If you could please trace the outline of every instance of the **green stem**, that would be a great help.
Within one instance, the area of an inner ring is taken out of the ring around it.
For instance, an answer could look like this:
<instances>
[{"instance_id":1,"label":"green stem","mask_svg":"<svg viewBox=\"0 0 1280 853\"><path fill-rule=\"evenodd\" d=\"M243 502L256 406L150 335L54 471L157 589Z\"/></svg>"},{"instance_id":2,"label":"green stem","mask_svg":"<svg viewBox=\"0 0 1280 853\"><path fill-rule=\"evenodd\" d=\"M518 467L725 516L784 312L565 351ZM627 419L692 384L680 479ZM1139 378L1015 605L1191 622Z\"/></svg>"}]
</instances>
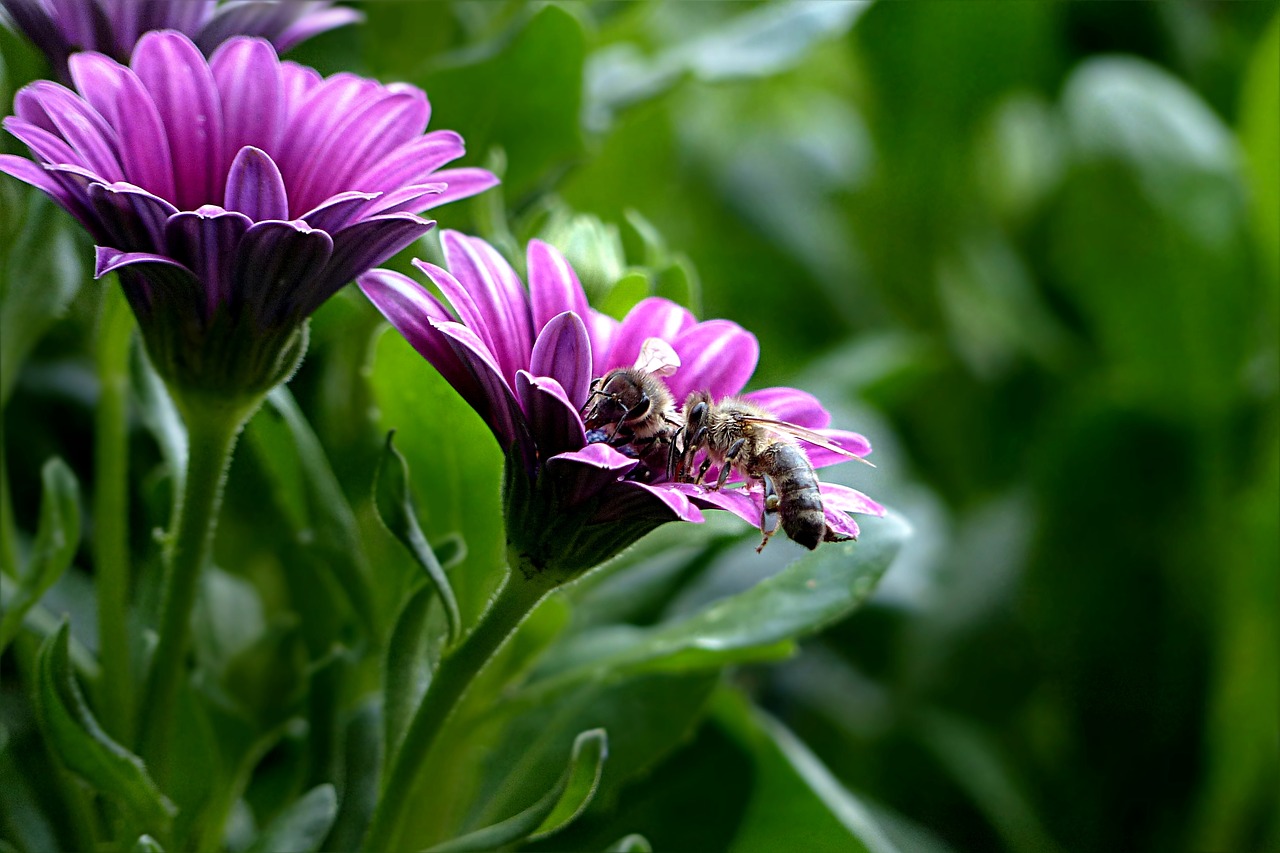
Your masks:
<instances>
[{"instance_id":1,"label":"green stem","mask_svg":"<svg viewBox=\"0 0 1280 853\"><path fill-rule=\"evenodd\" d=\"M176 504L167 543L159 632L142 703L142 753L155 780L165 789L169 774L169 748L183 666L189 641L189 626L201 571L210 557L223 486L238 433L257 404L246 406L202 398L195 400L176 400L186 422L189 439L188 468L182 493Z\"/></svg>"},{"instance_id":2,"label":"green stem","mask_svg":"<svg viewBox=\"0 0 1280 853\"><path fill-rule=\"evenodd\" d=\"M407 807L416 800L415 791L423 779L428 757L438 735L474 680L535 607L558 584L550 573L526 573L518 569L511 571L473 631L442 660L391 762L364 846L367 851L388 851L400 849L405 844L400 838Z\"/></svg>"},{"instance_id":3,"label":"green stem","mask_svg":"<svg viewBox=\"0 0 1280 853\"><path fill-rule=\"evenodd\" d=\"M16 580L20 577L16 547L17 530L12 511L12 502L9 484L3 434L4 410L0 407L0 571Z\"/></svg>"},{"instance_id":4,"label":"green stem","mask_svg":"<svg viewBox=\"0 0 1280 853\"><path fill-rule=\"evenodd\" d=\"M129 645L127 616L129 601L130 571L127 532L128 505L127 472L128 461L127 410L129 348L135 323L122 291L114 287L108 290L99 332L97 355L100 394L95 419L95 455L93 563L95 568L102 675L100 686L104 727L122 743L132 743L134 686Z\"/></svg>"}]
</instances>

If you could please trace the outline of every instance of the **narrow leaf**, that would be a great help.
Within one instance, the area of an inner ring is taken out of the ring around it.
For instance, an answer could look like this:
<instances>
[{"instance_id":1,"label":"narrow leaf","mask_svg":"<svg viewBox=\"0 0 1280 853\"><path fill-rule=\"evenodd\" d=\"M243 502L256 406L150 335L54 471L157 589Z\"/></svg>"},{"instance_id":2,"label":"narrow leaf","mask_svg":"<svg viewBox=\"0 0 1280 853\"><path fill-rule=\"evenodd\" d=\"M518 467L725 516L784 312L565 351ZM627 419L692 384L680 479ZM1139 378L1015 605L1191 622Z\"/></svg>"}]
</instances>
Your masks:
<instances>
[{"instance_id":1,"label":"narrow leaf","mask_svg":"<svg viewBox=\"0 0 1280 853\"><path fill-rule=\"evenodd\" d=\"M3 617L0 621L0 653L4 650L19 631L25 615L68 568L77 549L81 533L78 483L74 475L61 459L55 457L46 462L42 470L43 488L37 534L27 569L11 598L6 594Z\"/></svg>"},{"instance_id":2,"label":"narrow leaf","mask_svg":"<svg viewBox=\"0 0 1280 853\"><path fill-rule=\"evenodd\" d=\"M417 520L409 485L409 472L407 462L393 444L393 430L388 435L375 480L374 497L379 516L389 531L401 541L423 570L439 596L444 607L448 626L448 639L450 646L461 634L461 620L459 607L451 586L436 554L430 546Z\"/></svg>"},{"instance_id":3,"label":"narrow leaf","mask_svg":"<svg viewBox=\"0 0 1280 853\"><path fill-rule=\"evenodd\" d=\"M607 755L607 737L604 729L594 729L580 733L574 743L568 768L557 784L532 806L504 821L430 848L429 853L463 853L492 850L527 839L532 840L544 838L565 827L585 810L597 790Z\"/></svg>"},{"instance_id":4,"label":"narrow leaf","mask_svg":"<svg viewBox=\"0 0 1280 853\"><path fill-rule=\"evenodd\" d=\"M384 672L384 755L394 755L415 708L426 690L430 679L431 665L422 637L427 627L429 606L433 598L434 589L430 584L424 583L409 596L398 616L388 643Z\"/></svg>"},{"instance_id":5,"label":"narrow leaf","mask_svg":"<svg viewBox=\"0 0 1280 853\"><path fill-rule=\"evenodd\" d=\"M162 835L168 831L176 810L151 779L141 759L107 736L90 712L70 671L68 648L69 628L65 621L56 633L42 644L38 657L36 679L36 702L38 719L47 739L67 766L82 777L99 792L116 800L148 831Z\"/></svg>"},{"instance_id":6,"label":"narrow leaf","mask_svg":"<svg viewBox=\"0 0 1280 853\"><path fill-rule=\"evenodd\" d=\"M333 784L322 784L312 789L277 817L250 849L250 853L308 853L319 850L332 826L337 813L337 796Z\"/></svg>"}]
</instances>

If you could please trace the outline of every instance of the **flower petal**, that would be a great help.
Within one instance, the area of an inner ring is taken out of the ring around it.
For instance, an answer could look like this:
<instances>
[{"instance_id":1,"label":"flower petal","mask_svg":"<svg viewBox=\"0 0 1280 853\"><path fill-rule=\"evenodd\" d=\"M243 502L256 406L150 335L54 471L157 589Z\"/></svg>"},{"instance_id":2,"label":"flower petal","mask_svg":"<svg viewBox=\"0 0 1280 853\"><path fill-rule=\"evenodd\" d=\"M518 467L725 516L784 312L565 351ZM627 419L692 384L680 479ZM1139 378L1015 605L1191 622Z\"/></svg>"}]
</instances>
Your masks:
<instances>
[{"instance_id":1,"label":"flower petal","mask_svg":"<svg viewBox=\"0 0 1280 853\"><path fill-rule=\"evenodd\" d=\"M447 186L442 183L429 183L404 187L384 194L372 201L361 212L361 216L368 216L399 212L418 213L436 205L427 201L440 195Z\"/></svg>"},{"instance_id":2,"label":"flower petal","mask_svg":"<svg viewBox=\"0 0 1280 853\"><path fill-rule=\"evenodd\" d=\"M534 334L539 334L552 318L566 311L575 312L584 323L590 318L590 311L585 293L574 271L560 252L549 244L536 239L530 241L527 248L528 279Z\"/></svg>"},{"instance_id":3,"label":"flower petal","mask_svg":"<svg viewBox=\"0 0 1280 853\"><path fill-rule=\"evenodd\" d=\"M153 263L168 265L181 269L187 269L181 264L166 256L152 253L138 252L126 252L106 246L95 246L95 269L94 276L96 280L110 273L131 265Z\"/></svg>"},{"instance_id":4,"label":"flower petal","mask_svg":"<svg viewBox=\"0 0 1280 853\"><path fill-rule=\"evenodd\" d=\"M814 396L798 389L786 387L775 387L753 391L743 395L744 399L767 410L777 419L810 429L823 429L830 423L830 415Z\"/></svg>"},{"instance_id":5,"label":"flower petal","mask_svg":"<svg viewBox=\"0 0 1280 853\"><path fill-rule=\"evenodd\" d=\"M229 304L234 315L248 316L261 328L277 328L298 322L313 310L313 291L334 251L333 239L325 232L308 228L305 223L269 221L255 224L245 233L236 252L232 274Z\"/></svg>"},{"instance_id":6,"label":"flower petal","mask_svg":"<svg viewBox=\"0 0 1280 853\"><path fill-rule=\"evenodd\" d=\"M593 443L579 449L560 453L547 460L544 475L553 477L562 488L566 504L571 506L594 497L603 490L619 481L637 465L638 461L603 443Z\"/></svg>"},{"instance_id":7,"label":"flower petal","mask_svg":"<svg viewBox=\"0 0 1280 853\"><path fill-rule=\"evenodd\" d=\"M273 157L279 153L279 139L284 117L279 62L275 52L268 43L258 39L234 38L221 45L210 58L210 67L221 101L224 119L223 134L223 152L228 155L235 155L248 145L253 145ZM286 219L287 214L277 218Z\"/></svg>"},{"instance_id":8,"label":"flower petal","mask_svg":"<svg viewBox=\"0 0 1280 853\"><path fill-rule=\"evenodd\" d=\"M308 223L311 227L335 233L348 225L367 209L369 203L382 194L351 191L346 191L333 196L298 217Z\"/></svg>"},{"instance_id":9,"label":"flower petal","mask_svg":"<svg viewBox=\"0 0 1280 853\"><path fill-rule=\"evenodd\" d=\"M127 69L119 79L120 85L117 103L118 121L114 124L120 137L120 152L126 180L183 208L175 194L175 172L171 148L158 107L142 82L133 71ZM181 156L191 156L185 152Z\"/></svg>"},{"instance_id":10,"label":"flower petal","mask_svg":"<svg viewBox=\"0 0 1280 853\"><path fill-rule=\"evenodd\" d=\"M678 490L687 496L693 504L704 508L719 509L729 511L756 527L760 527L763 505L759 493L737 488L731 489L724 488L712 491L693 484L681 483L667 486Z\"/></svg>"},{"instance_id":11,"label":"flower petal","mask_svg":"<svg viewBox=\"0 0 1280 853\"><path fill-rule=\"evenodd\" d=\"M725 320L709 320L685 331L670 343L681 359L681 367L667 382L676 400L681 400L692 390L705 390L716 400L740 392L753 373L758 360L759 346L756 338L736 323Z\"/></svg>"},{"instance_id":12,"label":"flower petal","mask_svg":"<svg viewBox=\"0 0 1280 853\"><path fill-rule=\"evenodd\" d=\"M441 333L469 374L471 382L462 387L454 386L490 427L505 452L514 449L527 469L532 470L535 459L534 443L523 412L510 386L501 373L496 361L480 339L467 327L455 322L431 322L432 326Z\"/></svg>"},{"instance_id":13,"label":"flower petal","mask_svg":"<svg viewBox=\"0 0 1280 853\"><path fill-rule=\"evenodd\" d=\"M274 41L281 52L286 52L296 45L318 34L345 25L362 21L365 16L360 12L346 6L308 11L276 37Z\"/></svg>"},{"instance_id":14,"label":"flower petal","mask_svg":"<svg viewBox=\"0 0 1280 853\"><path fill-rule=\"evenodd\" d=\"M582 448L586 443L583 425L577 409L566 395L564 389L553 378L542 376L536 377L523 370L516 372L515 383L517 396L523 408L537 447L539 458L544 459L557 454Z\"/></svg>"},{"instance_id":15,"label":"flower petal","mask_svg":"<svg viewBox=\"0 0 1280 853\"><path fill-rule=\"evenodd\" d=\"M77 161L111 181L123 178L123 171L116 154L118 143L116 133L92 107L65 87L46 81L37 81L19 91L15 99L14 107L16 115L47 129L46 122L78 155ZM46 121L36 120L37 115Z\"/></svg>"},{"instance_id":16,"label":"flower petal","mask_svg":"<svg viewBox=\"0 0 1280 853\"><path fill-rule=\"evenodd\" d=\"M839 484L826 482L819 484L825 507L829 510L845 513L856 513L883 517L886 513L886 509L877 502L858 490Z\"/></svg>"},{"instance_id":17,"label":"flower petal","mask_svg":"<svg viewBox=\"0 0 1280 853\"><path fill-rule=\"evenodd\" d=\"M239 212L221 212L211 215L194 212L182 212L170 217L165 226L166 253L195 273L203 285L205 297L204 306L206 320L212 316L219 305L230 300L233 286L233 270L237 256L237 247L252 224L250 218Z\"/></svg>"},{"instance_id":18,"label":"flower petal","mask_svg":"<svg viewBox=\"0 0 1280 853\"><path fill-rule=\"evenodd\" d=\"M608 357L596 368L602 373L615 368L632 366L639 355L644 340L655 337L671 343L685 331L695 326L695 318L687 309L667 299L655 297L649 297L636 304L621 322L613 338Z\"/></svg>"},{"instance_id":19,"label":"flower petal","mask_svg":"<svg viewBox=\"0 0 1280 853\"><path fill-rule=\"evenodd\" d=\"M860 529L856 521L847 514L833 509L829 506L824 506L824 516L828 529L828 534L833 533L840 537L856 539L860 533Z\"/></svg>"},{"instance_id":20,"label":"flower petal","mask_svg":"<svg viewBox=\"0 0 1280 853\"><path fill-rule=\"evenodd\" d=\"M14 155L0 154L0 171L10 175L48 194L65 209L74 216L88 229L95 218L84 200L60 183L47 171L28 159Z\"/></svg>"},{"instance_id":21,"label":"flower petal","mask_svg":"<svg viewBox=\"0 0 1280 853\"><path fill-rule=\"evenodd\" d=\"M239 211L255 221L287 219L289 209L286 189L280 171L272 159L261 149L246 145L237 154L230 168L226 183L224 207L229 210Z\"/></svg>"},{"instance_id":22,"label":"flower petal","mask_svg":"<svg viewBox=\"0 0 1280 853\"><path fill-rule=\"evenodd\" d=\"M563 389L571 406L578 410L585 404L592 378L592 362L590 345L585 326L578 315L570 311L565 311L552 319L538 336L534 344L530 360L530 370L534 375L554 378Z\"/></svg>"},{"instance_id":23,"label":"flower petal","mask_svg":"<svg viewBox=\"0 0 1280 853\"><path fill-rule=\"evenodd\" d=\"M450 272L471 295L482 314L489 330L495 356L506 377L514 377L515 371L528 366L532 345L531 315L525 290L509 264L488 244L477 238L469 238L455 231L444 231L442 241Z\"/></svg>"},{"instance_id":24,"label":"flower petal","mask_svg":"<svg viewBox=\"0 0 1280 853\"><path fill-rule=\"evenodd\" d=\"M333 234L333 255L322 277L308 293L308 313L315 310L323 302L359 275L389 259L431 229L436 223L407 213L395 213L374 217L354 224Z\"/></svg>"},{"instance_id":25,"label":"flower petal","mask_svg":"<svg viewBox=\"0 0 1280 853\"><path fill-rule=\"evenodd\" d=\"M70 75L80 95L111 127L119 129L121 125L118 100L126 76L132 73L125 67L104 55L91 52L82 52L71 56L68 63Z\"/></svg>"},{"instance_id":26,"label":"flower petal","mask_svg":"<svg viewBox=\"0 0 1280 853\"><path fill-rule=\"evenodd\" d=\"M367 189L384 191L405 185L424 183L435 179L433 173L441 166L463 155L465 151L462 137L454 131L437 130L402 145L359 176L353 183Z\"/></svg>"},{"instance_id":27,"label":"flower petal","mask_svg":"<svg viewBox=\"0 0 1280 853\"><path fill-rule=\"evenodd\" d=\"M668 484L654 485L633 481L624 481L608 488L600 500L601 510L591 519L592 523L600 523L631 519L638 517L664 517L668 520L675 520L697 523L703 522L704 518L700 510L686 494Z\"/></svg>"},{"instance_id":28,"label":"flower petal","mask_svg":"<svg viewBox=\"0 0 1280 853\"><path fill-rule=\"evenodd\" d=\"M94 183L88 187L88 195L99 220L117 247L134 251L166 253L165 229L166 221L178 211L171 204L132 184L118 182L110 185Z\"/></svg>"},{"instance_id":29,"label":"flower petal","mask_svg":"<svg viewBox=\"0 0 1280 853\"><path fill-rule=\"evenodd\" d=\"M175 194L172 198L179 208L188 210L223 199L225 168L222 149L223 137L221 99L210 68L202 54L187 37L175 31L148 32L139 41L132 60L132 67L149 92L162 120L173 161Z\"/></svg>"},{"instance_id":30,"label":"flower petal","mask_svg":"<svg viewBox=\"0 0 1280 853\"><path fill-rule=\"evenodd\" d=\"M868 440L860 434L849 431L833 429L820 429L820 433L834 444L845 449L859 457L864 457L870 453L872 448ZM809 458L814 467L818 468L849 461L847 456L805 442L804 447Z\"/></svg>"},{"instance_id":31,"label":"flower petal","mask_svg":"<svg viewBox=\"0 0 1280 853\"><path fill-rule=\"evenodd\" d=\"M424 210L433 208L478 194L499 184L499 178L487 170L479 168L458 168L435 172L430 175L431 180L445 183L448 187L437 196L431 198Z\"/></svg>"}]
</instances>

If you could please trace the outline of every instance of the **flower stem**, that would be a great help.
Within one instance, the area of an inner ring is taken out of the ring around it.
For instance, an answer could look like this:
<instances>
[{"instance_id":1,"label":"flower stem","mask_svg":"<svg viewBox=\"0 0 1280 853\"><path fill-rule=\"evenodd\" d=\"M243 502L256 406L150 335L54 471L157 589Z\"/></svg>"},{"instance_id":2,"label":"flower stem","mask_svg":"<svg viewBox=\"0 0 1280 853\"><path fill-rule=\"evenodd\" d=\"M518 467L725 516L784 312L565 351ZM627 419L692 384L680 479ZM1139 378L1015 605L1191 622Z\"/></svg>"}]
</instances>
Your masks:
<instances>
[{"instance_id":1,"label":"flower stem","mask_svg":"<svg viewBox=\"0 0 1280 853\"><path fill-rule=\"evenodd\" d=\"M238 433L256 405L233 405L221 400L200 399L196 401L176 399L188 429L189 443L188 468L182 493L177 501L168 536L158 638L141 706L142 713L142 754L156 782L164 789L169 775L169 748L184 660L188 649L190 620L201 572L210 557L223 486Z\"/></svg>"},{"instance_id":2,"label":"flower stem","mask_svg":"<svg viewBox=\"0 0 1280 853\"><path fill-rule=\"evenodd\" d=\"M134 686L128 637L130 571L127 538L128 499L127 484L127 427L128 359L134 324L132 314L121 290L108 288L98 339L97 353L100 394L95 417L95 469L93 503L94 515L93 559L95 568L102 675L100 682L104 727L123 744L132 742L133 701Z\"/></svg>"},{"instance_id":3,"label":"flower stem","mask_svg":"<svg viewBox=\"0 0 1280 853\"><path fill-rule=\"evenodd\" d=\"M423 778L428 756L442 728L477 676L536 606L558 583L551 573L523 572L518 568L511 571L471 633L442 659L390 765L364 846L366 850L377 851L397 850L406 845L400 837L407 808L416 800L415 791Z\"/></svg>"}]
</instances>

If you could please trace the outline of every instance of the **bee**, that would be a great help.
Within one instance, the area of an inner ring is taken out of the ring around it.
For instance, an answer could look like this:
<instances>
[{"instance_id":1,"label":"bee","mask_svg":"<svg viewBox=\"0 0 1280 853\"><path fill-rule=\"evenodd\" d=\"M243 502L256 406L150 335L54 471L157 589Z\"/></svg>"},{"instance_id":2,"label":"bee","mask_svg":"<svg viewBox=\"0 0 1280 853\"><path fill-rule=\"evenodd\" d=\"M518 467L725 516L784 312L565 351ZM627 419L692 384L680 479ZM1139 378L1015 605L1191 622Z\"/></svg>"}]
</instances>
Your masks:
<instances>
[{"instance_id":1,"label":"bee","mask_svg":"<svg viewBox=\"0 0 1280 853\"><path fill-rule=\"evenodd\" d=\"M701 484L712 464L720 465L717 481L709 489L722 488L732 470L761 483L764 490L764 505L761 520L763 539L756 551L762 551L778 527L768 525L770 515L777 513L783 530L794 541L812 551L823 541L844 541L851 537L837 533L827 524L816 471L797 440L816 445L871 465L817 432L774 418L770 412L745 400L730 398L716 404L706 391L695 391L684 401L683 414L684 425L676 440L679 446L675 479ZM698 451L707 451L695 477L691 470Z\"/></svg>"},{"instance_id":2,"label":"bee","mask_svg":"<svg viewBox=\"0 0 1280 853\"><path fill-rule=\"evenodd\" d=\"M658 338L648 338L643 342L639 356L632 367L615 369L594 380L583 413L589 439L607 442L625 452L630 451L640 458L651 458L664 453L668 478L673 473L675 462L674 439L683 425L672 395L662 379L674 373L680 366L679 356L666 342Z\"/></svg>"}]
</instances>

